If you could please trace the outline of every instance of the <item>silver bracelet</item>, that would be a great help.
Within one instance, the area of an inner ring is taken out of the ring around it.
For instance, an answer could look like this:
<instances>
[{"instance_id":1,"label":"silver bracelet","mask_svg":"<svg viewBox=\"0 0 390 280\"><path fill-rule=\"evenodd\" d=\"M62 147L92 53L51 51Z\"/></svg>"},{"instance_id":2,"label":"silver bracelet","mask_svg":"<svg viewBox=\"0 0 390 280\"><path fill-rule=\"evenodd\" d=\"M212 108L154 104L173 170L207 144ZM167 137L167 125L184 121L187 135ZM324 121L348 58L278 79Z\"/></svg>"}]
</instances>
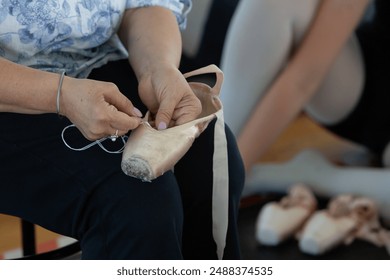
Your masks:
<instances>
[{"instance_id":1,"label":"silver bracelet","mask_svg":"<svg viewBox=\"0 0 390 280\"><path fill-rule=\"evenodd\" d=\"M58 85L56 101L56 106L57 114L60 115L60 96L63 82L65 74L67 73L63 70L62 72L61 70L60 76L59 85Z\"/></svg>"}]
</instances>

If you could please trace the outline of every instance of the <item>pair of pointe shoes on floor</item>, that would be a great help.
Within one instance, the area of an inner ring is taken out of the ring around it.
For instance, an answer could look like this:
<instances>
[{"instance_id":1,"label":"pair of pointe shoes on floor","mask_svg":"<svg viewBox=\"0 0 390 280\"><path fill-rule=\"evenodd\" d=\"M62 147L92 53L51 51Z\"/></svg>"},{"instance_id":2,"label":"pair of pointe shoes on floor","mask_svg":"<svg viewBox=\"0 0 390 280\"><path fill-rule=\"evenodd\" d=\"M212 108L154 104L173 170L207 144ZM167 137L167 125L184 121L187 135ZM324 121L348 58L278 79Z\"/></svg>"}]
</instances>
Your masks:
<instances>
[{"instance_id":1,"label":"pair of pointe shoes on floor","mask_svg":"<svg viewBox=\"0 0 390 280\"><path fill-rule=\"evenodd\" d=\"M347 245L352 243L356 239L361 239L369 242L379 247L385 247L390 255L390 232L381 226L379 220L377 205L372 199L345 194L337 196L329 201L327 209L317 210L317 200L309 188L302 184L295 184L290 188L289 193L278 202L270 202L264 205L258 216L256 223L256 240L261 244L271 246L276 246L288 239L294 237L298 239L299 243L299 247L302 252L312 255L321 255L343 244Z\"/></svg>"}]
</instances>

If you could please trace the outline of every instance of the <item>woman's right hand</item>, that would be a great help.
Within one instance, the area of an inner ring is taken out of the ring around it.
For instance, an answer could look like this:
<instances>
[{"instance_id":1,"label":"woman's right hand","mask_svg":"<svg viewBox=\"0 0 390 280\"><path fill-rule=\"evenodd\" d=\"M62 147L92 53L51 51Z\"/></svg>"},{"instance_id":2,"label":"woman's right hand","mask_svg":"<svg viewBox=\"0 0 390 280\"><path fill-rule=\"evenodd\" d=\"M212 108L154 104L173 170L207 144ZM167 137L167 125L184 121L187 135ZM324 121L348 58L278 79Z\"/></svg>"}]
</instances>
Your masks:
<instances>
[{"instance_id":1,"label":"woman's right hand","mask_svg":"<svg viewBox=\"0 0 390 280\"><path fill-rule=\"evenodd\" d=\"M99 81L88 79L78 79L69 77L65 77L62 86L60 98L60 114L66 116L81 132L88 140L97 140L108 136L117 134L118 136L126 134L130 130L135 129L140 124L142 115L138 109L134 107L132 103L126 96L121 93L116 85L112 83Z\"/></svg>"}]
</instances>

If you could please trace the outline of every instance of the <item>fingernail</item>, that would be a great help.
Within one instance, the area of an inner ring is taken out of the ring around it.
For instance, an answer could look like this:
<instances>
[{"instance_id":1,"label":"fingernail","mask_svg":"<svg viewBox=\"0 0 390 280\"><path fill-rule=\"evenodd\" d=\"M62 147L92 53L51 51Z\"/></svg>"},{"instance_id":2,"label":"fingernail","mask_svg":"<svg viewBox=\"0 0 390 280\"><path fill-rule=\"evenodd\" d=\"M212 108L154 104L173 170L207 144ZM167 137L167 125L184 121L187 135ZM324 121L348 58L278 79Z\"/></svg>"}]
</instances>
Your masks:
<instances>
[{"instance_id":1,"label":"fingernail","mask_svg":"<svg viewBox=\"0 0 390 280\"><path fill-rule=\"evenodd\" d=\"M134 107L133 110L133 111L138 117L142 117L142 113L141 112L138 108Z\"/></svg>"},{"instance_id":2,"label":"fingernail","mask_svg":"<svg viewBox=\"0 0 390 280\"><path fill-rule=\"evenodd\" d=\"M167 124L164 122L160 122L158 126L158 130L162 130L167 128Z\"/></svg>"}]
</instances>

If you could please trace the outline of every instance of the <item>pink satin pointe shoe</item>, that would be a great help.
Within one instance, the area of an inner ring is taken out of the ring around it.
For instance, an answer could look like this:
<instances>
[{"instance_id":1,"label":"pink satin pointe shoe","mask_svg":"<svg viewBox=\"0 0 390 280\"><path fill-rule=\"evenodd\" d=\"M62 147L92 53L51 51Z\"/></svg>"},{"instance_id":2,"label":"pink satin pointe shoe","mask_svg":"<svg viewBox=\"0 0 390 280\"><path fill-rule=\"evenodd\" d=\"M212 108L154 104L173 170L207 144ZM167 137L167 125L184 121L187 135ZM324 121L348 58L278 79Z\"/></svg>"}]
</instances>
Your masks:
<instances>
[{"instance_id":1,"label":"pink satin pointe shoe","mask_svg":"<svg viewBox=\"0 0 390 280\"><path fill-rule=\"evenodd\" d=\"M228 226L228 208L229 194L227 146L223 116L222 104L219 98L219 93L222 85L223 77L222 71L214 65L209 66L193 71L184 75L193 91L200 100L202 104L202 112L198 118L190 122L163 130L158 130L154 128L148 123L149 119L149 114L146 115L142 124L130 134L129 138L125 145L122 157L121 167L124 173L130 176L146 181L152 181L174 167L174 166L189 149L194 141L206 128L211 121L216 118L214 129L213 177L212 196L212 218L213 222L212 229L214 240L216 244L216 254L219 259L223 258L224 250L226 243L226 237ZM214 74L216 80L214 85L210 86L204 82L205 74Z\"/></svg>"},{"instance_id":2,"label":"pink satin pointe shoe","mask_svg":"<svg viewBox=\"0 0 390 280\"><path fill-rule=\"evenodd\" d=\"M123 151L122 161L121 166L123 171L126 175L138 178L144 181L150 181L160 176L172 168L189 149L196 138L205 130L207 126L216 116L217 112L223 108L219 98L219 94L223 79L223 75L220 69L213 65L208 66L183 75L187 78L209 73L216 73L216 82L213 87L201 82L189 82L190 87L202 103L202 112L198 118L190 122L163 130L157 130L149 124L150 118L149 111L145 116L141 125L136 129L132 131Z\"/></svg>"},{"instance_id":3,"label":"pink satin pointe shoe","mask_svg":"<svg viewBox=\"0 0 390 280\"><path fill-rule=\"evenodd\" d=\"M271 202L264 205L258 216L256 223L256 240L261 244L270 246L274 246L278 245L289 238L295 235L299 231L310 216L315 210L317 206L317 200L309 188L303 184L295 184L290 189L287 196L283 197L279 202Z\"/></svg>"},{"instance_id":4,"label":"pink satin pointe shoe","mask_svg":"<svg viewBox=\"0 0 390 280\"><path fill-rule=\"evenodd\" d=\"M388 231L383 228L380 224L378 214L378 208L376 204L372 199L345 194L346 195L340 195L330 201L327 209L318 211L309 219L304 228L299 241L299 248L305 253L313 255L319 255L329 251L334 248L343 244L347 245L352 243L356 239L364 240L373 244L379 247L385 247L389 250L390 239L388 237Z\"/></svg>"}]
</instances>

